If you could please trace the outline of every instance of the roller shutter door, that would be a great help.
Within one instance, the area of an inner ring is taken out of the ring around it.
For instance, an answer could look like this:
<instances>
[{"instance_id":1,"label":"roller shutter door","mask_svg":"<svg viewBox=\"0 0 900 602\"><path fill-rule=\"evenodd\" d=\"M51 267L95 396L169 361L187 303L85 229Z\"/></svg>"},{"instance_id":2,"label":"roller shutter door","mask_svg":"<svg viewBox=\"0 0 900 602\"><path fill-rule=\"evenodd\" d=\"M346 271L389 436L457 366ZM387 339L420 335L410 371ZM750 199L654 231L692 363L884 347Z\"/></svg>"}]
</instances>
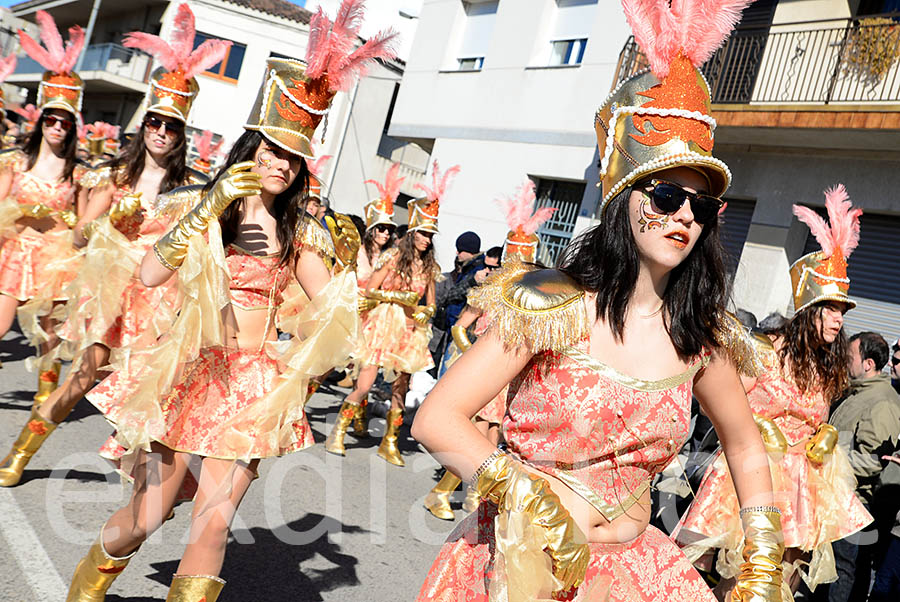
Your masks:
<instances>
[{"instance_id":1,"label":"roller shutter door","mask_svg":"<svg viewBox=\"0 0 900 602\"><path fill-rule=\"evenodd\" d=\"M896 340L900 334L900 250L900 217L865 212L861 218L861 232L860 243L849 259L850 296L858 303L857 307L845 315L845 331L848 336L860 331L873 331L882 334L889 343ZM820 249L814 237L810 233L804 253L816 251Z\"/></svg>"},{"instance_id":2,"label":"roller shutter door","mask_svg":"<svg viewBox=\"0 0 900 602\"><path fill-rule=\"evenodd\" d=\"M720 230L720 237L726 252L726 266L730 275L733 276L737 268L748 233L755 206L753 201L727 199L728 205L722 216Z\"/></svg>"}]
</instances>

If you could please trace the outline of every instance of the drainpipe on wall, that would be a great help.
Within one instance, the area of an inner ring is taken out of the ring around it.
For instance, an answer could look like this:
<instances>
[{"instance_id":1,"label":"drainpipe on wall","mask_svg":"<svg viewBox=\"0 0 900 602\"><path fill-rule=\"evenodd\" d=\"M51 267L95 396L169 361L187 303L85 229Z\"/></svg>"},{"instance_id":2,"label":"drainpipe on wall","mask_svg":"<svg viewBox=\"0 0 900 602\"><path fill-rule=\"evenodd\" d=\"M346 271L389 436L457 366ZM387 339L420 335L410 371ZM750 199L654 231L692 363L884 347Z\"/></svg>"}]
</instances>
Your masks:
<instances>
[{"instance_id":1,"label":"drainpipe on wall","mask_svg":"<svg viewBox=\"0 0 900 602\"><path fill-rule=\"evenodd\" d=\"M85 33L85 49L80 55L76 64L75 69L76 73L81 71L84 59L91 40L92 34L97 16L102 0L94 0L91 13Z\"/></svg>"}]
</instances>

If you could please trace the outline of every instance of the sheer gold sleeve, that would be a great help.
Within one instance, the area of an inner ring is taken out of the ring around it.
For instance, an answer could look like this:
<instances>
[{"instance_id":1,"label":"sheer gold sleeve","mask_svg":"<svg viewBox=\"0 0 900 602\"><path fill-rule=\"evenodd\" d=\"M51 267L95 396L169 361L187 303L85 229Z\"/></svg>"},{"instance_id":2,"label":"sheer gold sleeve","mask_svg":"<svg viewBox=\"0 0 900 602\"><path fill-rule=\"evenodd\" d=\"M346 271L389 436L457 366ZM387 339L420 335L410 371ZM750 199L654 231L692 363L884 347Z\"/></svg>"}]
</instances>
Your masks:
<instances>
[{"instance_id":1,"label":"sheer gold sleeve","mask_svg":"<svg viewBox=\"0 0 900 602\"><path fill-rule=\"evenodd\" d=\"M717 332L716 337L719 344L735 365L741 375L752 377L757 377L765 371L769 358L774 352L770 339L765 335L752 333L740 323L734 315L729 312L724 312L720 328Z\"/></svg>"}]
</instances>

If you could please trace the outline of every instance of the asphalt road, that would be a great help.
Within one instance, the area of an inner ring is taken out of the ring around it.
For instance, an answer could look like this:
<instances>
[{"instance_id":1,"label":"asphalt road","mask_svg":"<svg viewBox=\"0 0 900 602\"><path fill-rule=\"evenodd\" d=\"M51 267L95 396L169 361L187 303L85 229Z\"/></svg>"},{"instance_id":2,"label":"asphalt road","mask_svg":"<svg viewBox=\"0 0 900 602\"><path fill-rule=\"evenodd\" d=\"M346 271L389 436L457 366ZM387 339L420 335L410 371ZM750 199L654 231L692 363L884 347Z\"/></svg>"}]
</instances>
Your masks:
<instances>
[{"instance_id":1,"label":"asphalt road","mask_svg":"<svg viewBox=\"0 0 900 602\"><path fill-rule=\"evenodd\" d=\"M260 478L254 482L239 509L221 576L228 582L219 600L223 602L264 600L268 602L414 600L442 541L457 523L436 520L422 507L422 500L438 476L437 463L408 436L408 428L401 432L406 468L389 465L374 454L385 422L375 417L370 425L374 436L360 442L348 435L348 454L344 459L325 453L322 444L334 421L342 390L325 390L315 395L306 409L318 443L311 449L260 463ZM33 459L17 487L0 490L0 601L63 601L75 565L86 552L104 521L129 498L130 488L95 451L112 431L102 416L84 399ZM164 600L180 557L189 526L191 504L184 504L143 547L108 592L107 602ZM19 333L12 331L0 343L0 456L5 455L28 416L37 377L25 369L25 358L32 354ZM458 491L457 508L463 497Z\"/></svg>"}]
</instances>

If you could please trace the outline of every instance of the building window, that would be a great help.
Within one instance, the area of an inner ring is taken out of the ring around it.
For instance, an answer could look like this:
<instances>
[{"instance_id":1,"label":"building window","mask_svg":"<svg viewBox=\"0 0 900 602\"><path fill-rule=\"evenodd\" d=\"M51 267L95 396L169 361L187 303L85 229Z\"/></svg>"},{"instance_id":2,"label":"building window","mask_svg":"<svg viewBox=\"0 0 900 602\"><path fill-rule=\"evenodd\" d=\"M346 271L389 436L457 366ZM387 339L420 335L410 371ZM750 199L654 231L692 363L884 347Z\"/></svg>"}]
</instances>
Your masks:
<instances>
[{"instance_id":1,"label":"building window","mask_svg":"<svg viewBox=\"0 0 900 602\"><path fill-rule=\"evenodd\" d=\"M462 58L458 59L458 71L474 71L481 70L484 61L484 57L473 57L471 58Z\"/></svg>"},{"instance_id":2,"label":"building window","mask_svg":"<svg viewBox=\"0 0 900 602\"><path fill-rule=\"evenodd\" d=\"M232 42L232 45L226 52L225 58L219 63L207 70L203 72L204 75L233 83L237 83L246 50L246 45ZM206 40L213 39L224 39L198 32L195 34L194 47L195 49Z\"/></svg>"},{"instance_id":3,"label":"building window","mask_svg":"<svg viewBox=\"0 0 900 602\"><path fill-rule=\"evenodd\" d=\"M541 243L538 259L544 266L554 266L559 258L562 252L570 242L585 190L585 184L581 182L561 181L542 178L537 179L536 208L549 207L558 208L551 218L539 229L538 233Z\"/></svg>"},{"instance_id":4,"label":"building window","mask_svg":"<svg viewBox=\"0 0 900 602\"><path fill-rule=\"evenodd\" d=\"M549 64L553 66L582 64L588 38L595 20L596 10L598 0L557 0L556 20L550 39L551 50Z\"/></svg>"},{"instance_id":5,"label":"building window","mask_svg":"<svg viewBox=\"0 0 900 602\"><path fill-rule=\"evenodd\" d=\"M552 42L552 48L550 62L550 66L569 65L576 65L581 64L584 54L587 42L585 38L570 40L560 40Z\"/></svg>"},{"instance_id":6,"label":"building window","mask_svg":"<svg viewBox=\"0 0 900 602\"><path fill-rule=\"evenodd\" d=\"M465 30L460 48L457 54L457 68L461 71L472 71L481 69L491 40L499 2L496 0L483 2L463 2L466 14L466 21Z\"/></svg>"}]
</instances>

